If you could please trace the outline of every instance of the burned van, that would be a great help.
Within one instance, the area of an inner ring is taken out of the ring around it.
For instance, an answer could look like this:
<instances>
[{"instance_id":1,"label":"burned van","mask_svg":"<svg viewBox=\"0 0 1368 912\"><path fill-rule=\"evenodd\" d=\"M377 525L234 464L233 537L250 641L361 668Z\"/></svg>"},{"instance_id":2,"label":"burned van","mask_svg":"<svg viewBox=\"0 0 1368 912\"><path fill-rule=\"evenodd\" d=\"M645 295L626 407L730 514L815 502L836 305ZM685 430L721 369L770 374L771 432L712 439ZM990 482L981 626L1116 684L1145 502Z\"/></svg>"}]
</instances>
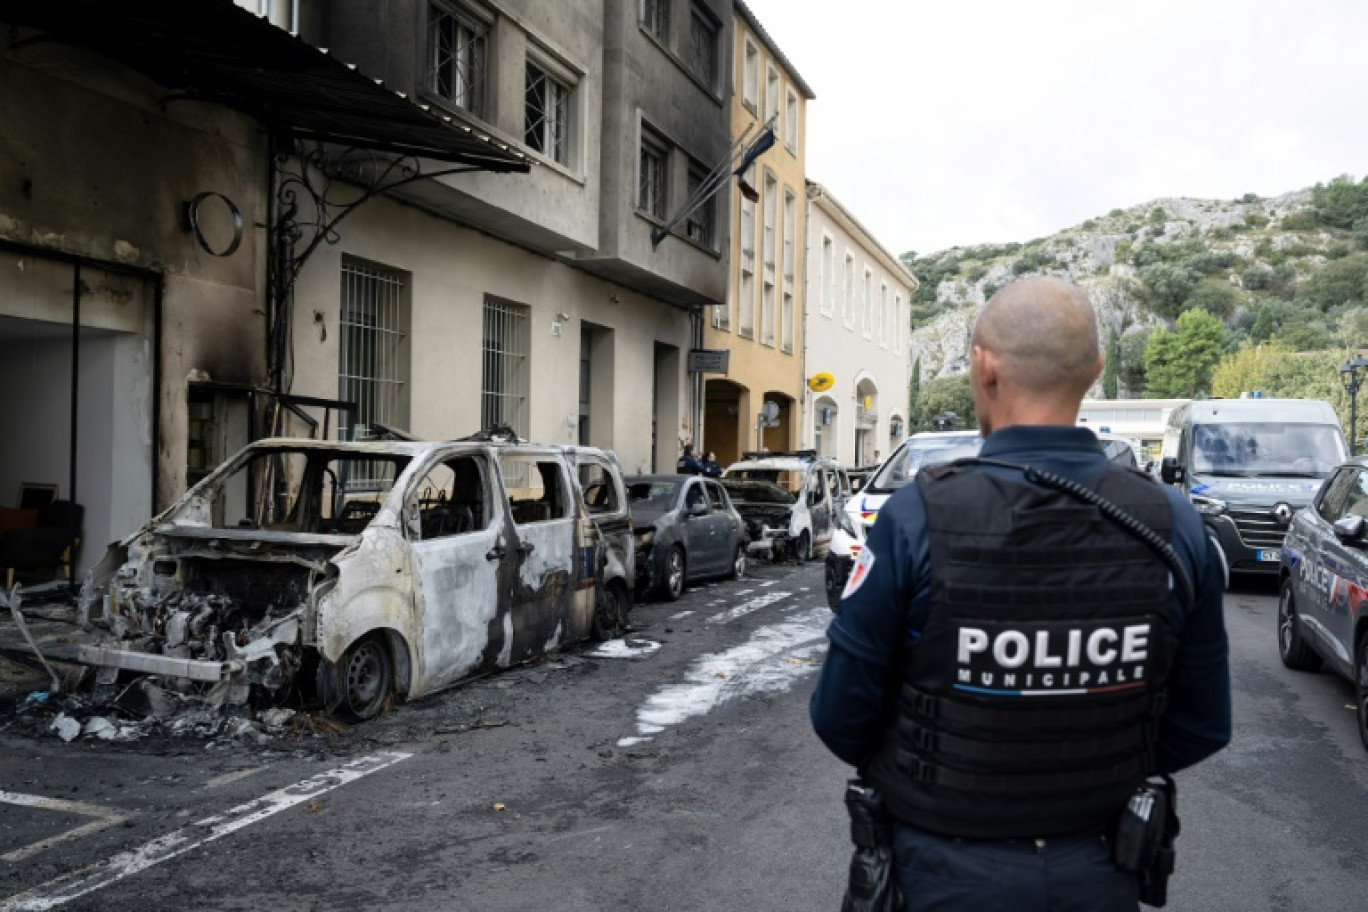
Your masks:
<instances>
[{"instance_id":1,"label":"burned van","mask_svg":"<svg viewBox=\"0 0 1368 912\"><path fill-rule=\"evenodd\" d=\"M81 609L102 638L79 653L106 686L127 673L153 675L182 692L196 692L218 703L260 706L310 698L354 720L374 717L394 698L416 697L480 673L522 662L573 641L611 635L625 622L634 576L632 537L619 465L607 451L472 438L453 442L333 442L273 438L253 444L194 487L176 504L112 550L87 580Z\"/></svg>"}]
</instances>

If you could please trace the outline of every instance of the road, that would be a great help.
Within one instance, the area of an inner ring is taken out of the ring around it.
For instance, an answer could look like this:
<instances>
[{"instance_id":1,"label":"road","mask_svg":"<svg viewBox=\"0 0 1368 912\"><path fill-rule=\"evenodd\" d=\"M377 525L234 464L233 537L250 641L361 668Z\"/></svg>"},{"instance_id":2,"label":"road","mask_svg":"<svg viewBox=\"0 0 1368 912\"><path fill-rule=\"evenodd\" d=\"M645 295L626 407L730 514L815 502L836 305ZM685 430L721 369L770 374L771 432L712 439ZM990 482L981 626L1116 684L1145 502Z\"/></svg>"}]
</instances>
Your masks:
<instances>
[{"instance_id":1,"label":"road","mask_svg":"<svg viewBox=\"0 0 1368 912\"><path fill-rule=\"evenodd\" d=\"M691 590L679 603L638 605L633 635L606 648L588 646L404 706L375 722L337 734L292 735L261 746L187 740L120 744L35 738L13 726L0 730L0 898L0 909L61 907L75 910L292 909L826 910L838 907L849 846L840 791L847 769L823 750L806 725L806 705L821 658L826 614L819 565L756 568L747 579ZM1184 832L1169 908L1180 910L1356 910L1368 904L1368 868L1363 831L1368 805L1368 758L1356 737L1347 682L1283 670L1275 652L1273 592L1258 586L1239 588L1227 598L1238 732L1230 750L1180 778Z\"/></svg>"}]
</instances>

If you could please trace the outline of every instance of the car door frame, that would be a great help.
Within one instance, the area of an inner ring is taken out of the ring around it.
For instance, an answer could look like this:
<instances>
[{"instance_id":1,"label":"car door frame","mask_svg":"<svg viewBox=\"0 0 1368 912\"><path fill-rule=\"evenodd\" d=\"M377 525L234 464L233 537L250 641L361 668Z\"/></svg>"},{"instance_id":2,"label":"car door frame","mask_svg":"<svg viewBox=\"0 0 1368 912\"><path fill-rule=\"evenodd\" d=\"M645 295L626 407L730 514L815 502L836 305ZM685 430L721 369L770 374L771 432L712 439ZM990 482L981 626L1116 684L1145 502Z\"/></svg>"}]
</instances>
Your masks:
<instances>
[{"instance_id":1,"label":"car door frame","mask_svg":"<svg viewBox=\"0 0 1368 912\"><path fill-rule=\"evenodd\" d=\"M1339 571L1353 559L1350 549L1340 542L1332 525L1341 518L1356 476L1362 475L1364 470L1355 466L1342 466L1339 471L1344 472L1347 480L1343 488L1336 490L1336 483L1340 477L1337 472L1312 504L1315 514L1312 523L1316 539L1301 560L1310 562L1303 579L1298 606L1302 626L1314 650L1343 673L1352 666L1353 657L1343 655L1336 639L1333 603L1341 586L1348 583ZM1329 519L1320 510L1325 505L1334 515ZM1327 499L1332 497L1337 502L1327 504Z\"/></svg>"},{"instance_id":2,"label":"car door frame","mask_svg":"<svg viewBox=\"0 0 1368 912\"><path fill-rule=\"evenodd\" d=\"M716 574L720 561L718 554L719 548L718 535L719 531L706 486L706 480L701 476L691 476L681 488L679 509L683 527L683 539L686 550L686 563L685 570L686 580ZM693 516L689 511L689 491L697 489L708 512Z\"/></svg>"}]
</instances>

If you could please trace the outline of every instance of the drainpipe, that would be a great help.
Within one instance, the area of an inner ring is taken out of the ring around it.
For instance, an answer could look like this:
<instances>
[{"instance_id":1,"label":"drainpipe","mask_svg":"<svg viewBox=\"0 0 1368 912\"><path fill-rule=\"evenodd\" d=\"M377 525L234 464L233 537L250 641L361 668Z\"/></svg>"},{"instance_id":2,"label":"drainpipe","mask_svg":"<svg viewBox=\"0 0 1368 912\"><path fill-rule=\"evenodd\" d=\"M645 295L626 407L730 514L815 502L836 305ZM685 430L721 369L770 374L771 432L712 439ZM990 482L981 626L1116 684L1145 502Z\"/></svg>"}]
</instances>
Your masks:
<instances>
[{"instance_id":1,"label":"drainpipe","mask_svg":"<svg viewBox=\"0 0 1368 912\"><path fill-rule=\"evenodd\" d=\"M696 446L702 442L703 386L703 375L699 373L690 373L691 387L691 411L692 441ZM691 310L691 348L702 349L704 339L703 310L700 306ZM687 373L688 364L686 355L685 365Z\"/></svg>"},{"instance_id":2,"label":"drainpipe","mask_svg":"<svg viewBox=\"0 0 1368 912\"><path fill-rule=\"evenodd\" d=\"M799 449L804 449L808 440L815 444L815 422L812 391L807 386L808 370L806 366L809 342L809 320L811 305L809 300L810 286L809 282L811 249L810 244L811 199L805 186L804 223L804 242L803 308L802 323L803 343L799 357L800 375L799 379L803 405L802 433L805 440L800 440Z\"/></svg>"}]
</instances>

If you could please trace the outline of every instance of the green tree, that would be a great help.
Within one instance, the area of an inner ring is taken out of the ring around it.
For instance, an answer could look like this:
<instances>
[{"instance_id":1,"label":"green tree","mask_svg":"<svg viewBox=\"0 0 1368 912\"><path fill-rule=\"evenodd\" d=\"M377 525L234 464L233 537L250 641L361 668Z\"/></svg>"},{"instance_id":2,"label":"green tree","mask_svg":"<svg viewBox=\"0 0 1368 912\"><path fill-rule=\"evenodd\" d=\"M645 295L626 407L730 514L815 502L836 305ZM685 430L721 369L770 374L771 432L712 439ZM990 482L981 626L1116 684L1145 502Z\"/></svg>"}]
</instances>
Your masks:
<instances>
[{"instance_id":1,"label":"green tree","mask_svg":"<svg viewBox=\"0 0 1368 912\"><path fill-rule=\"evenodd\" d=\"M909 433L914 433L922 429L920 418L921 385L921 358L917 357L911 372L909 380L907 413L909 424Z\"/></svg>"},{"instance_id":2,"label":"green tree","mask_svg":"<svg viewBox=\"0 0 1368 912\"><path fill-rule=\"evenodd\" d=\"M952 412L959 417L961 428L975 428L977 424L967 373L951 376L935 378L923 384L920 396L920 422L923 427L930 427L934 417L944 412Z\"/></svg>"},{"instance_id":3,"label":"green tree","mask_svg":"<svg viewBox=\"0 0 1368 912\"><path fill-rule=\"evenodd\" d=\"M1104 359L1104 368L1101 380L1104 397L1108 399L1116 399L1118 395L1120 348L1118 336L1114 328L1109 333L1106 345Z\"/></svg>"},{"instance_id":4,"label":"green tree","mask_svg":"<svg viewBox=\"0 0 1368 912\"><path fill-rule=\"evenodd\" d=\"M1356 254L1327 262L1314 272L1309 277L1297 290L1297 299L1313 304L1324 312L1342 306L1361 306L1368 303L1368 254Z\"/></svg>"},{"instance_id":5,"label":"green tree","mask_svg":"<svg viewBox=\"0 0 1368 912\"><path fill-rule=\"evenodd\" d=\"M1225 398L1236 398L1242 393L1264 388L1276 365L1292 352L1285 346L1276 340L1270 343L1247 345L1223 357L1213 372L1211 386L1213 396Z\"/></svg>"},{"instance_id":6,"label":"green tree","mask_svg":"<svg viewBox=\"0 0 1368 912\"><path fill-rule=\"evenodd\" d=\"M1329 226L1346 230L1352 228L1355 222L1368 215L1368 177L1357 184L1350 175L1344 174L1325 184L1316 184L1312 191L1312 211L1319 222Z\"/></svg>"},{"instance_id":7,"label":"green tree","mask_svg":"<svg viewBox=\"0 0 1368 912\"><path fill-rule=\"evenodd\" d=\"M1145 353L1148 341L1154 328L1144 328L1122 335L1119 346L1118 371L1120 381L1130 396L1141 396L1146 390L1145 372Z\"/></svg>"},{"instance_id":8,"label":"green tree","mask_svg":"<svg viewBox=\"0 0 1368 912\"><path fill-rule=\"evenodd\" d=\"M1181 265L1166 263L1154 263L1138 270L1144 296L1154 313L1169 320L1176 319L1183 310L1188 297L1202 278L1200 274Z\"/></svg>"},{"instance_id":9,"label":"green tree","mask_svg":"<svg viewBox=\"0 0 1368 912\"><path fill-rule=\"evenodd\" d=\"M1145 350L1146 395L1155 398L1194 397L1210 389L1212 373L1224 351L1225 331L1220 320L1203 310L1194 309L1185 312L1178 318L1175 333L1161 327L1151 335Z\"/></svg>"},{"instance_id":10,"label":"green tree","mask_svg":"<svg viewBox=\"0 0 1368 912\"><path fill-rule=\"evenodd\" d=\"M1242 302L1241 296L1229 282L1223 279L1204 279L1196 285L1183 303L1184 309L1202 309L1209 313L1223 317L1229 316Z\"/></svg>"}]
</instances>

